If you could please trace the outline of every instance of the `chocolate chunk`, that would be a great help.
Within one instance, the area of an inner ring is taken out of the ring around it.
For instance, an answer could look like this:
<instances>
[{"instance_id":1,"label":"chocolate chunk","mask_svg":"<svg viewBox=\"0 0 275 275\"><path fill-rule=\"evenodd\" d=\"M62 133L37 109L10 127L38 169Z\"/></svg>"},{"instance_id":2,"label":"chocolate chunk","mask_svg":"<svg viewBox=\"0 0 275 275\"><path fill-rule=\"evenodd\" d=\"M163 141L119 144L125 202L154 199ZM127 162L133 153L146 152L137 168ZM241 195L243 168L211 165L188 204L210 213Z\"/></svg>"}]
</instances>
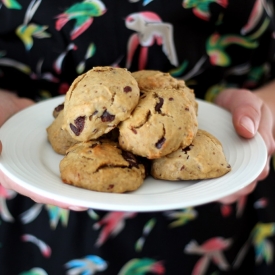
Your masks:
<instances>
[{"instance_id":1,"label":"chocolate chunk","mask_svg":"<svg viewBox=\"0 0 275 275\"><path fill-rule=\"evenodd\" d=\"M136 157L130 152L126 151L122 151L122 155L124 159L128 162L131 168L134 167L138 168L138 163Z\"/></svg>"},{"instance_id":2,"label":"chocolate chunk","mask_svg":"<svg viewBox=\"0 0 275 275\"><path fill-rule=\"evenodd\" d=\"M125 86L124 88L124 92L127 93L132 91L132 88L129 86Z\"/></svg>"},{"instance_id":3,"label":"chocolate chunk","mask_svg":"<svg viewBox=\"0 0 275 275\"><path fill-rule=\"evenodd\" d=\"M76 118L74 121L75 125L71 124L70 125L71 130L73 131L76 136L79 136L82 131L83 131L85 123L85 116L83 116Z\"/></svg>"},{"instance_id":4,"label":"chocolate chunk","mask_svg":"<svg viewBox=\"0 0 275 275\"><path fill-rule=\"evenodd\" d=\"M111 114L106 111L108 110L105 110L101 117L101 121L104 122L110 122L114 120L115 119L115 115L111 115Z\"/></svg>"},{"instance_id":5,"label":"chocolate chunk","mask_svg":"<svg viewBox=\"0 0 275 275\"><path fill-rule=\"evenodd\" d=\"M161 148L165 142L166 140L163 136L155 145L158 149L162 149Z\"/></svg>"},{"instance_id":6,"label":"chocolate chunk","mask_svg":"<svg viewBox=\"0 0 275 275\"><path fill-rule=\"evenodd\" d=\"M61 104L54 108L56 109L53 109L57 112L59 112L64 109L64 103Z\"/></svg>"},{"instance_id":7,"label":"chocolate chunk","mask_svg":"<svg viewBox=\"0 0 275 275\"><path fill-rule=\"evenodd\" d=\"M163 98L159 98L159 102L155 105L155 109L158 113L159 112L163 105L164 101L164 99Z\"/></svg>"}]
</instances>

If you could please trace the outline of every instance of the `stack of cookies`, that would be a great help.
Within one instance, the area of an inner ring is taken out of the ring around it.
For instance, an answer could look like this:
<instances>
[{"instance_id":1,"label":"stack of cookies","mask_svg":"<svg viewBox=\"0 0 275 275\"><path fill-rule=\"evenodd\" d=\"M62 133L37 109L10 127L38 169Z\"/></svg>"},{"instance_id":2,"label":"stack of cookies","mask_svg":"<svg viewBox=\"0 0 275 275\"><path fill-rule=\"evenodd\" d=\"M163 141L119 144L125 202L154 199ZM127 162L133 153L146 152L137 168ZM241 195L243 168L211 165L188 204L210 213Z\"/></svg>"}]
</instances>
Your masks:
<instances>
[{"instance_id":1,"label":"stack of cookies","mask_svg":"<svg viewBox=\"0 0 275 275\"><path fill-rule=\"evenodd\" d=\"M142 185L146 176L150 175L157 179L172 180L194 180L219 177L230 171L230 166L226 161L221 143L211 134L199 129L197 117L198 107L193 90L189 89L182 80L177 80L167 73L145 70L132 73L123 68L103 67L96 67L75 79L67 92L64 103L54 109L54 121L47 129L48 139L54 151L65 156L60 163L61 180L65 183L95 191L120 193L134 191Z\"/></svg>"}]
</instances>

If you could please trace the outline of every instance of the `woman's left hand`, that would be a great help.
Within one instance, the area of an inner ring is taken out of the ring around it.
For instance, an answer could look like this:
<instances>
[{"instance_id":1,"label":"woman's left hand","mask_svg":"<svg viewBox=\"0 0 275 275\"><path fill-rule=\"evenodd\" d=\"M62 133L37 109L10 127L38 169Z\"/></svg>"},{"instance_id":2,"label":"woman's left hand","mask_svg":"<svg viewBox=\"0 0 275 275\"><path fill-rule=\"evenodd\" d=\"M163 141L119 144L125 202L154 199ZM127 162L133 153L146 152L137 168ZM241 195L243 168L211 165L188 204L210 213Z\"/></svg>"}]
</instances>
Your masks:
<instances>
[{"instance_id":1,"label":"woman's left hand","mask_svg":"<svg viewBox=\"0 0 275 275\"><path fill-rule=\"evenodd\" d=\"M266 178L269 172L269 168L270 158L275 151L274 131L275 119L275 114L272 113L272 110L275 106L275 99L273 99L273 108L270 102L264 101L271 98L264 95L262 98L260 91L255 93L248 90L230 88L232 89L227 89L221 92L216 99L216 104L228 110L232 115L232 122L237 133L241 136L248 139L253 138L258 131L265 142L267 148L268 156L264 170L260 174L251 184L235 193L219 200L222 203L228 204L237 201L240 197L250 193L255 189L257 182Z\"/></svg>"}]
</instances>

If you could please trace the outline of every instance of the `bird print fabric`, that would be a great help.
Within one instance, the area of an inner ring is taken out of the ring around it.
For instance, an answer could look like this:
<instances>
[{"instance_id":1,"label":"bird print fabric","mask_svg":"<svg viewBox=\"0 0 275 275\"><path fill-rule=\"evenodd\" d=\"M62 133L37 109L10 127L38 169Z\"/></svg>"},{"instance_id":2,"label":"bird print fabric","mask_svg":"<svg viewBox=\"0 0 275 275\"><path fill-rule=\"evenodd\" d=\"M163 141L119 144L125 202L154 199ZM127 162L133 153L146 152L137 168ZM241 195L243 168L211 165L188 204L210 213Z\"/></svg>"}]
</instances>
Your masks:
<instances>
[{"instance_id":1,"label":"bird print fabric","mask_svg":"<svg viewBox=\"0 0 275 275\"><path fill-rule=\"evenodd\" d=\"M273 2L268 0L171 0L57 0L53 1L39 0L1 0L0 8L0 88L15 91L20 95L39 101L65 93L74 79L94 66L110 66L126 68L130 71L145 69L161 70L186 81L187 85L195 91L196 97L212 102L223 88L236 87L252 90L274 76L274 26ZM0 275L144 275L161 274L172 275L275 274L274 258L275 230L275 191L274 178L275 162L272 158L270 176L249 196L242 197L234 204L225 205L215 202L206 205L158 212L122 212L91 209L81 212L76 212L50 205L39 204L0 185Z\"/></svg>"}]
</instances>

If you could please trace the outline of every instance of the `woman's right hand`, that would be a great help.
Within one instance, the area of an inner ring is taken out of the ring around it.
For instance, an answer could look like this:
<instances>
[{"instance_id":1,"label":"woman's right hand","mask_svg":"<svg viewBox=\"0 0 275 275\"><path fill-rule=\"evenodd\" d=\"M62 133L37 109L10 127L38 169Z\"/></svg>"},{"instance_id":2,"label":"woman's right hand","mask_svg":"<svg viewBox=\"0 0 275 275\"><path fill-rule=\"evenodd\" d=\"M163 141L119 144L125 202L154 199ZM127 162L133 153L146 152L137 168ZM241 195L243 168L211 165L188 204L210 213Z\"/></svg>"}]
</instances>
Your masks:
<instances>
[{"instance_id":1,"label":"woman's right hand","mask_svg":"<svg viewBox=\"0 0 275 275\"><path fill-rule=\"evenodd\" d=\"M19 98L15 93L7 91L0 90L0 128L7 119L16 113L27 107L32 106L35 102L29 99L25 98ZM55 205L60 207L78 211L86 210L86 208L75 206L68 205L48 198L43 197L24 188L20 186L15 182L10 179L0 170L0 183L4 188L13 190L32 199L33 200L38 203L42 203ZM0 155L4 149L0 139Z\"/></svg>"}]
</instances>

